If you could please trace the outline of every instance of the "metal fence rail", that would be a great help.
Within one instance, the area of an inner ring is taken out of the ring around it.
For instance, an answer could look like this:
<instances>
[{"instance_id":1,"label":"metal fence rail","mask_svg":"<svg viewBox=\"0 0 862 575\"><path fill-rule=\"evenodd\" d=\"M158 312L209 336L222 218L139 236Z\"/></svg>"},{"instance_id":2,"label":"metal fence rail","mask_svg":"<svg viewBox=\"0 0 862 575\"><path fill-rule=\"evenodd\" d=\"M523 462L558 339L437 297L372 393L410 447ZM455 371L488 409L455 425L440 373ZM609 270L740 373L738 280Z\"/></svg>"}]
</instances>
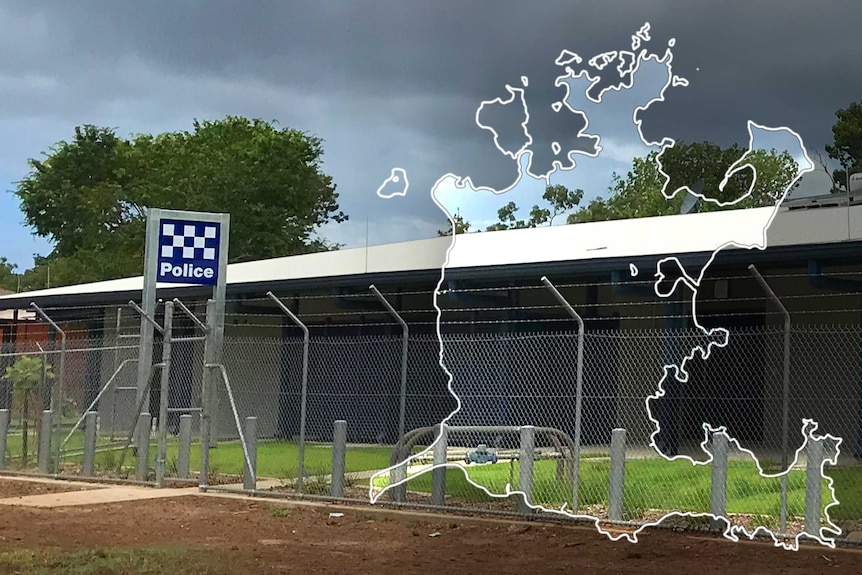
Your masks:
<instances>
[{"instance_id":1,"label":"metal fence rail","mask_svg":"<svg viewBox=\"0 0 862 575\"><path fill-rule=\"evenodd\" d=\"M694 329L528 331L526 326L508 333L450 333L444 336L442 360L452 378L440 367L440 343L435 335L395 331L388 335L325 336L310 326L308 336L270 327L226 329L210 415L215 443L201 469L201 416L206 412L204 347L199 324L175 324L168 373L161 375L163 338L155 336L150 401L140 410L164 422L163 463L156 459L159 437L151 433L135 438L135 453L148 449L146 462L129 456L118 470L123 444L138 426L134 364L138 355L134 330L104 329L96 334L70 334L64 347L60 337L1 344L0 376L24 357L40 357L55 377L39 376L25 407L9 379L0 379L0 421L8 417L2 463L5 471L36 471L47 456L59 475L81 474L152 481L159 463L166 481L203 482L208 489L254 487L259 493L363 499L389 488L393 458L410 458L402 502L501 512L533 512L505 493L529 485L531 504L637 524L650 522L670 511L704 513L720 507L740 525L762 525L792 533L804 530L813 508L808 458L813 440L802 429L805 418L818 422L817 432L843 438L838 464L825 466L840 504L829 509L830 517L848 532L862 525L862 501L852 495L862 487L861 454L862 331L859 326L793 325L789 332L789 354L785 354L785 329L781 324L731 329L727 345L712 348L706 360L696 353L679 378L663 368L715 340ZM450 427L444 450L429 448L439 433L426 434L405 453L398 442L420 428L438 429L444 418ZM824 506L832 499L827 484L822 490L820 525L827 526ZM829 463L837 451L835 442L821 440L824 459ZM726 429L728 443L716 444L713 430ZM427 473L435 463L448 465L446 472ZM711 464L717 449L727 466ZM41 423L47 417L57 423L53 432ZM534 428L527 445L520 429ZM582 394L578 394L578 372L582 371ZM52 464L41 472L55 474ZM64 397L62 406L49 400Z\"/></svg>"}]
</instances>

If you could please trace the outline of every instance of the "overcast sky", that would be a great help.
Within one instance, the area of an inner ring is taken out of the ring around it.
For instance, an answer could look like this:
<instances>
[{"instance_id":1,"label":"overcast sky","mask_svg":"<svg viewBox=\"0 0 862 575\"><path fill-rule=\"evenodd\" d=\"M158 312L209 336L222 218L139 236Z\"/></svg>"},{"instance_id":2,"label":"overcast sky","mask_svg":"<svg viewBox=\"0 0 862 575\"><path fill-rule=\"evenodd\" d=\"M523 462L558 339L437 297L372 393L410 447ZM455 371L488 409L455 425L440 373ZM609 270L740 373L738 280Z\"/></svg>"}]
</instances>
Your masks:
<instances>
[{"instance_id":1,"label":"overcast sky","mask_svg":"<svg viewBox=\"0 0 862 575\"><path fill-rule=\"evenodd\" d=\"M434 236L446 221L430 199L430 186L446 172L471 177L479 185L505 186L517 173L517 165L494 147L492 134L478 127L473 119L481 101L510 97L504 86L519 86L522 75L530 77L526 97L531 105L531 133L537 142L572 141L580 128L577 117L562 119L549 105L562 97L552 81L562 71L553 62L564 48L586 57L605 51L630 48L630 36L648 21L656 51L675 37L673 70L691 85L668 92L668 100L648 113L647 136L746 144L748 119L769 126L787 126L799 132L808 148L821 149L830 139L835 110L862 98L862 3L836 0L719 2L686 0L542 1L475 0L466 2L284 0L279 2L175 1L126 2L5 0L0 7L0 183L6 191L27 173L27 162L59 140L70 138L76 125L87 123L115 127L120 135L190 128L192 120L237 115L259 117L313 133L325 139L325 169L334 177L350 222L325 231L328 238L355 246ZM33 253L50 251L46 242L33 240L11 193L0 196L3 255L26 268ZM406 197L383 200L374 193L395 166L406 169L411 186ZM606 185L590 180L583 185L588 197L606 193ZM608 112L604 138L613 142L617 113ZM805 189L814 194L829 183L806 176ZM624 157L613 169L626 169Z\"/></svg>"}]
</instances>

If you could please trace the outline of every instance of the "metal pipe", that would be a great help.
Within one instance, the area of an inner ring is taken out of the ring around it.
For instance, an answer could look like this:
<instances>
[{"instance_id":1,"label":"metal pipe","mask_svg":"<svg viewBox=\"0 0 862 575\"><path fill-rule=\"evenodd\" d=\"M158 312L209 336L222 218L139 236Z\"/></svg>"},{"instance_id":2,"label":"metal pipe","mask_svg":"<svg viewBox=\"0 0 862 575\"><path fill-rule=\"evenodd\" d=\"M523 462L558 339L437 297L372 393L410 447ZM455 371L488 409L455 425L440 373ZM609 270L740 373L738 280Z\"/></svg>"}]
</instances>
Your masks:
<instances>
[{"instance_id":1,"label":"metal pipe","mask_svg":"<svg viewBox=\"0 0 862 575\"><path fill-rule=\"evenodd\" d=\"M140 399L136 417L140 415L143 404L147 404L147 414L151 411L149 408L151 387L150 382L152 374L152 368L160 366L152 364L153 335L151 330L145 330L146 326L150 326L164 336L164 330L149 313L136 304L132 299L127 304L134 309L141 317L141 333L147 332L146 338L142 337L139 348L138 380L137 384L138 388L138 394L145 394ZM154 302L153 315L158 304L162 301L158 299L158 302ZM146 382L142 387L141 383L144 376L146 376ZM131 437L136 441L138 437L133 433ZM145 306L148 306L148 302L144 301ZM145 279L145 283L150 280ZM146 360L143 359L146 354Z\"/></svg>"},{"instance_id":2,"label":"metal pipe","mask_svg":"<svg viewBox=\"0 0 862 575\"><path fill-rule=\"evenodd\" d=\"M270 291L265 295L277 304L280 309L303 331L303 345L302 368L300 414L299 453L298 475L296 486L297 493L302 493L305 468L304 467L306 420L307 414L307 404L309 357L310 335L309 328L279 299Z\"/></svg>"},{"instance_id":3,"label":"metal pipe","mask_svg":"<svg viewBox=\"0 0 862 575\"><path fill-rule=\"evenodd\" d=\"M183 413L198 412L202 412L202 407L182 407L172 408L168 407L168 413Z\"/></svg>"},{"instance_id":4,"label":"metal pipe","mask_svg":"<svg viewBox=\"0 0 862 575\"><path fill-rule=\"evenodd\" d=\"M133 362L137 362L139 358L131 358L123 361L116 369L107 382L84 412L70 432L62 442L63 448L85 419L88 412L92 411L95 406L117 376L128 363ZM129 388L133 390L137 388Z\"/></svg>"},{"instance_id":5,"label":"metal pipe","mask_svg":"<svg viewBox=\"0 0 862 575\"><path fill-rule=\"evenodd\" d=\"M409 336L409 328L407 324L403 319L376 287L372 284L369 288L388 311L402 327L402 360L401 371L400 394L399 419L398 430L399 428L399 439L403 438L405 433L406 417L406 397Z\"/></svg>"},{"instance_id":6,"label":"metal pipe","mask_svg":"<svg viewBox=\"0 0 862 575\"><path fill-rule=\"evenodd\" d=\"M155 328L159 333L163 333L163 328L148 314L139 306L133 301L129 301L128 305L134 309L144 320Z\"/></svg>"},{"instance_id":7,"label":"metal pipe","mask_svg":"<svg viewBox=\"0 0 862 575\"><path fill-rule=\"evenodd\" d=\"M121 335L120 333L122 325L122 308L117 306L116 329L116 348L113 355L115 372L118 368L120 354L119 345ZM113 399L111 403L111 424L110 441L114 441L115 437L117 398L118 391L115 387L113 394Z\"/></svg>"},{"instance_id":8,"label":"metal pipe","mask_svg":"<svg viewBox=\"0 0 862 575\"><path fill-rule=\"evenodd\" d=\"M56 438L55 459L53 469L55 474L59 474L60 457L61 451L60 440L64 395L63 386L64 380L66 347L67 339L66 334L35 302L31 302L30 306L40 316L51 325L53 329L61 334L61 344L59 372L57 382L56 403L56 407L54 408L56 428L55 432Z\"/></svg>"},{"instance_id":9,"label":"metal pipe","mask_svg":"<svg viewBox=\"0 0 862 575\"><path fill-rule=\"evenodd\" d=\"M400 463L408 457L415 445L426 436L434 437L434 432L441 429L439 425L413 429L407 433L404 438L397 443L393 449L390 461L394 471ZM446 425L446 431L447 437L463 434L468 434L472 435L494 433L520 433L521 426L452 426ZM564 432L556 428L546 427L533 427L536 436L548 436L560 454L564 456L563 443L569 449L574 461L575 447L572 439ZM400 497L396 490L405 486L403 484L389 492L395 497ZM572 481L574 489L574 462L572 466L573 474Z\"/></svg>"},{"instance_id":10,"label":"metal pipe","mask_svg":"<svg viewBox=\"0 0 862 575\"><path fill-rule=\"evenodd\" d=\"M39 342L35 342L36 347L39 349L42 365L40 386L41 386L40 394L42 397L42 410L46 409L45 404L44 406L45 400L44 394L46 390L47 372L47 356L46 352ZM49 403L48 409L52 409L52 407ZM52 395L52 403L53 401L53 393Z\"/></svg>"},{"instance_id":11,"label":"metal pipe","mask_svg":"<svg viewBox=\"0 0 862 575\"><path fill-rule=\"evenodd\" d=\"M789 413L789 381L790 357L791 315L760 273L752 263L748 268L762 288L780 311L784 317L784 347L783 380L782 415L782 447L781 466L782 472L780 492L780 514L781 530L786 532L788 484L788 471Z\"/></svg>"},{"instance_id":12,"label":"metal pipe","mask_svg":"<svg viewBox=\"0 0 862 575\"><path fill-rule=\"evenodd\" d=\"M173 298L173 303L188 317L206 334L209 330L209 329L195 314L191 312L183 302L177 298ZM175 339L174 341L179 341Z\"/></svg>"},{"instance_id":13,"label":"metal pipe","mask_svg":"<svg viewBox=\"0 0 862 575\"><path fill-rule=\"evenodd\" d=\"M579 480L581 441L582 410L583 398L583 367L584 345L584 323L581 317L550 281L547 277L543 276L541 281L557 300L576 321L578 325L578 344L577 361L574 435L573 480L573 497L572 508L574 512L578 510Z\"/></svg>"},{"instance_id":14,"label":"metal pipe","mask_svg":"<svg viewBox=\"0 0 862 575\"><path fill-rule=\"evenodd\" d=\"M213 401L214 390L212 388L212 370L204 368L202 375L201 405L202 407L200 424L201 458L198 484L201 491L205 491L208 487L210 439L211 438ZM204 362L210 361L214 354L212 338L216 335L213 332L216 326L215 313L215 300L209 299L206 305L206 317L208 329L207 338L204 347Z\"/></svg>"},{"instance_id":15,"label":"metal pipe","mask_svg":"<svg viewBox=\"0 0 862 575\"><path fill-rule=\"evenodd\" d=\"M182 337L172 338L172 342L176 343L179 342L187 342L206 341L206 336L190 336L186 337Z\"/></svg>"},{"instance_id":16,"label":"metal pipe","mask_svg":"<svg viewBox=\"0 0 862 575\"><path fill-rule=\"evenodd\" d=\"M136 407L133 417L134 424L131 426L121 452L120 457L115 470L116 475L120 475L127 451L138 429L138 420L144 401L148 396L151 385L149 379L145 384L141 394L138 398Z\"/></svg>"},{"instance_id":17,"label":"metal pipe","mask_svg":"<svg viewBox=\"0 0 862 575\"><path fill-rule=\"evenodd\" d=\"M156 465L156 484L160 487L164 486L166 462L167 436L167 422L169 403L170 372L172 347L173 302L165 302L162 362L163 366L161 370L159 402L160 403L158 421L158 449Z\"/></svg>"},{"instance_id":18,"label":"metal pipe","mask_svg":"<svg viewBox=\"0 0 862 575\"><path fill-rule=\"evenodd\" d=\"M240 420L225 367L221 364L208 364L204 366L209 369L216 369L221 374L222 380L225 386L237 426L237 431L243 448L245 461L252 473L251 474L251 480L256 482L256 476L249 454L245 436L243 432L243 426Z\"/></svg>"}]
</instances>

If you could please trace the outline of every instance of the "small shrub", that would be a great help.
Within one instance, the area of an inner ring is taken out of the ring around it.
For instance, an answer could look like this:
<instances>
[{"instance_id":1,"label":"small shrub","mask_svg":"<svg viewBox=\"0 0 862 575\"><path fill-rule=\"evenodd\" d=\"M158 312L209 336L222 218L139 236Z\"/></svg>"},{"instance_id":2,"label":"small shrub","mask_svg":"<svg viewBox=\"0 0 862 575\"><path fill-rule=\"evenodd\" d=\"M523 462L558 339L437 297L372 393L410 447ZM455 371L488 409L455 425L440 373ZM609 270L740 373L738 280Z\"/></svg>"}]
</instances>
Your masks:
<instances>
[{"instance_id":1,"label":"small shrub","mask_svg":"<svg viewBox=\"0 0 862 575\"><path fill-rule=\"evenodd\" d=\"M284 518L289 516L291 512L288 508L279 506L272 509L271 512L271 516L275 518Z\"/></svg>"},{"instance_id":2,"label":"small shrub","mask_svg":"<svg viewBox=\"0 0 862 575\"><path fill-rule=\"evenodd\" d=\"M115 451L112 448L103 452L102 453L100 458L97 458L97 463L99 463L99 466L104 468L104 470L110 473L114 473L116 469L117 463L117 459Z\"/></svg>"},{"instance_id":3,"label":"small shrub","mask_svg":"<svg viewBox=\"0 0 862 575\"><path fill-rule=\"evenodd\" d=\"M29 431L28 427L31 419L39 419L36 407L40 389L47 380L54 378L51 364L43 364L42 358L31 358L24 355L11 366L7 367L2 377L12 388L13 400L19 412L22 431L22 452L21 457L22 467L26 467L29 453L28 441L29 437Z\"/></svg>"}]
</instances>

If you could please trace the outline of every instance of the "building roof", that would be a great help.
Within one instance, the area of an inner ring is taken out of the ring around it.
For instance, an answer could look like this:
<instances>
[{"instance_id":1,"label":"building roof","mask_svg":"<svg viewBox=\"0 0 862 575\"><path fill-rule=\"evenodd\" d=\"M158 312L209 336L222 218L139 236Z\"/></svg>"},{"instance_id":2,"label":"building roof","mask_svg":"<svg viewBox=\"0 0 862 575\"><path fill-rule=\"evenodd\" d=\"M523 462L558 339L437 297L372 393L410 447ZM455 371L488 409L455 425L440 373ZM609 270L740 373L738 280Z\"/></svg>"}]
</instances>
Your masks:
<instances>
[{"instance_id":1,"label":"building roof","mask_svg":"<svg viewBox=\"0 0 862 575\"><path fill-rule=\"evenodd\" d=\"M436 273L448 258L447 269L457 276L457 271L491 269L496 267L588 261L592 264L601 260L642 259L649 256L699 254L710 253L727 241L732 228L736 238L753 243L762 242L762 228L776 210L769 207L751 209L632 219L458 235L457 248L449 250L453 238L445 237L232 264L227 267L227 289L252 285L263 294L274 283L305 283L309 280L335 279L356 276L372 279L377 276L402 275L420 271ZM776 214L768 233L768 246L805 246L862 240L862 205L824 205L805 199L795 202L786 202ZM141 294L143 279L135 277L0 296L0 309L47 299L54 301L113 294ZM189 290L193 287L177 284L158 284L158 289Z\"/></svg>"}]
</instances>

